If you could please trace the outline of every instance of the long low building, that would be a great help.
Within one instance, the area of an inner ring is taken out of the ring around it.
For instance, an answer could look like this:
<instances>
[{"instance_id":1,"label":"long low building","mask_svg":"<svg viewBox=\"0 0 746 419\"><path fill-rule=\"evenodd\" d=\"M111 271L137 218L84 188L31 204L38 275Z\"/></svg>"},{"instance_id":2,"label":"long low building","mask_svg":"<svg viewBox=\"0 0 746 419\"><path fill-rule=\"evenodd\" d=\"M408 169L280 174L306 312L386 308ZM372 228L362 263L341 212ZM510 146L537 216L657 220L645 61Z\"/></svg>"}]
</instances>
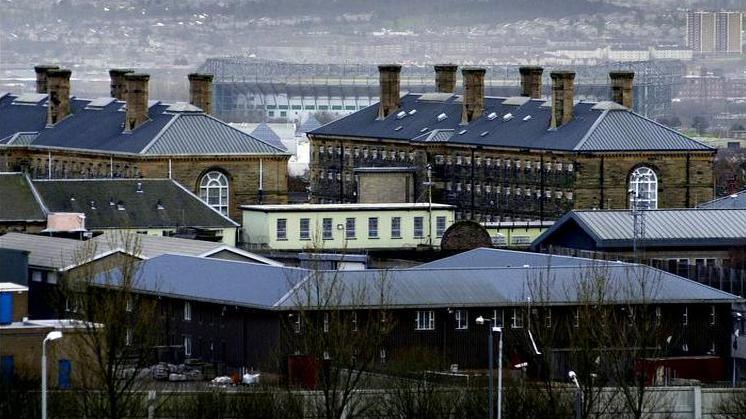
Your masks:
<instances>
[{"instance_id":1,"label":"long low building","mask_svg":"<svg viewBox=\"0 0 746 419\"><path fill-rule=\"evenodd\" d=\"M243 242L250 248L290 251L304 250L345 251L415 249L419 247L438 248L444 233L454 222L454 207L450 205L421 203L382 203L378 204L308 204L286 205L243 205Z\"/></svg>"},{"instance_id":2,"label":"long low building","mask_svg":"<svg viewBox=\"0 0 746 419\"><path fill-rule=\"evenodd\" d=\"M326 314L350 316L354 330L365 317L383 309L393 328L375 352L381 356L376 368L385 369L389 362L405 359L413 351L439 360L439 365L457 364L461 368L485 368L486 326L478 326L474 320L481 315L504 326L508 358L527 356L526 339L543 336L537 345L554 353L559 376L566 377L572 332L583 321L579 310L589 304L583 285L592 278L602 278L598 291L605 296L602 304L619 312L625 327L632 317L626 313L655 313L655 324L662 336L670 336L666 351L656 353L669 359L687 358L692 371L678 371L679 377L719 381L727 376L726 360L731 356L732 310L744 299L648 266L500 250L478 249L413 269L346 271L320 271L172 255L163 255L140 263L135 292L154 299L160 307L159 330L162 342L183 347L184 356L218 364L230 369L245 367L267 370L282 369L287 356L305 355L298 341L306 333L328 333L303 322L302 312L313 311L316 321L327 320ZM101 286L115 286L121 277L116 270L101 275ZM544 331L563 330L551 338Z\"/></svg>"}]
</instances>

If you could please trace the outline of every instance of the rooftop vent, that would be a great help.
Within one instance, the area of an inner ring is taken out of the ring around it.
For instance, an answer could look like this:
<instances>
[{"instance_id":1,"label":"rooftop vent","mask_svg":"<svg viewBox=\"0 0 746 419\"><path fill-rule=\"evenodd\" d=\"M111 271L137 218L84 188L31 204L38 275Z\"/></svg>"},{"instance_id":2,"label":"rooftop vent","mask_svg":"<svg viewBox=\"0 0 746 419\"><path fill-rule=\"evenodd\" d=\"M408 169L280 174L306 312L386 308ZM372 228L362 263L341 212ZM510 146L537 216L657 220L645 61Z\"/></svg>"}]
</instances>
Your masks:
<instances>
[{"instance_id":1,"label":"rooftop vent","mask_svg":"<svg viewBox=\"0 0 746 419\"><path fill-rule=\"evenodd\" d=\"M488 114L487 119L489 120L493 120L497 118L497 114L494 112L490 112L492 113Z\"/></svg>"},{"instance_id":2,"label":"rooftop vent","mask_svg":"<svg viewBox=\"0 0 746 419\"><path fill-rule=\"evenodd\" d=\"M96 208L95 201L91 200L89 203L91 211L92 210L96 210Z\"/></svg>"},{"instance_id":3,"label":"rooftop vent","mask_svg":"<svg viewBox=\"0 0 746 419\"><path fill-rule=\"evenodd\" d=\"M118 211L125 211L125 206L123 202L124 201L118 201L116 205Z\"/></svg>"},{"instance_id":4,"label":"rooftop vent","mask_svg":"<svg viewBox=\"0 0 746 419\"><path fill-rule=\"evenodd\" d=\"M142 187L142 183L141 182L137 182L137 193L142 193L144 192Z\"/></svg>"},{"instance_id":5,"label":"rooftop vent","mask_svg":"<svg viewBox=\"0 0 746 419\"><path fill-rule=\"evenodd\" d=\"M165 207L163 205L161 200L159 199L156 204L156 209L159 210L165 210Z\"/></svg>"},{"instance_id":6,"label":"rooftop vent","mask_svg":"<svg viewBox=\"0 0 746 419\"><path fill-rule=\"evenodd\" d=\"M512 113L508 113L503 116L503 121L508 121L514 118Z\"/></svg>"},{"instance_id":7,"label":"rooftop vent","mask_svg":"<svg viewBox=\"0 0 746 419\"><path fill-rule=\"evenodd\" d=\"M444 113L442 113L437 116L437 121L440 122L445 120L446 118L447 120L447 115Z\"/></svg>"},{"instance_id":8,"label":"rooftop vent","mask_svg":"<svg viewBox=\"0 0 746 419\"><path fill-rule=\"evenodd\" d=\"M113 197L110 197L109 202L109 206L114 206L115 204L114 199L113 201Z\"/></svg>"},{"instance_id":9,"label":"rooftop vent","mask_svg":"<svg viewBox=\"0 0 746 419\"><path fill-rule=\"evenodd\" d=\"M531 115L527 115L521 120L526 121L528 121L533 118L532 117Z\"/></svg>"},{"instance_id":10,"label":"rooftop vent","mask_svg":"<svg viewBox=\"0 0 746 419\"><path fill-rule=\"evenodd\" d=\"M396 116L397 119L402 119L407 116L407 112L405 111L401 111L397 113Z\"/></svg>"}]
</instances>

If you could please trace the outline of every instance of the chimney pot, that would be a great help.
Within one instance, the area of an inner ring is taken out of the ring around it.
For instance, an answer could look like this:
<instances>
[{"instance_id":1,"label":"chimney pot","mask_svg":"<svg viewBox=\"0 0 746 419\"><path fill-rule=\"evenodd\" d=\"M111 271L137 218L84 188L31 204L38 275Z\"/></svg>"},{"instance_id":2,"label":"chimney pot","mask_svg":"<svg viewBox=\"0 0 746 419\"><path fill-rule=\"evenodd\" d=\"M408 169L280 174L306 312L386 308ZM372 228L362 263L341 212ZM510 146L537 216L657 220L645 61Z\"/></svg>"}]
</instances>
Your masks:
<instances>
[{"instance_id":1,"label":"chimney pot","mask_svg":"<svg viewBox=\"0 0 746 419\"><path fill-rule=\"evenodd\" d=\"M130 132L149 120L148 111L148 87L149 75L140 73L126 73L124 77L126 84L126 101L125 132Z\"/></svg>"},{"instance_id":2,"label":"chimney pot","mask_svg":"<svg viewBox=\"0 0 746 419\"><path fill-rule=\"evenodd\" d=\"M59 69L59 66L53 65L39 65L34 67L36 75L36 92L40 94L48 94L48 76L47 74L49 70L55 70Z\"/></svg>"},{"instance_id":3,"label":"chimney pot","mask_svg":"<svg viewBox=\"0 0 746 419\"><path fill-rule=\"evenodd\" d=\"M191 73L187 76L190 84L190 102L191 104L200 108L207 114L212 114L213 76L212 74Z\"/></svg>"},{"instance_id":4,"label":"chimney pot","mask_svg":"<svg viewBox=\"0 0 746 419\"><path fill-rule=\"evenodd\" d=\"M458 66L454 64L439 64L434 66L436 77L436 88L438 93L454 93L456 84L457 72Z\"/></svg>"},{"instance_id":5,"label":"chimney pot","mask_svg":"<svg viewBox=\"0 0 746 419\"><path fill-rule=\"evenodd\" d=\"M395 64L378 65L379 72L380 92L379 113L377 118L382 119L395 112L400 108L400 79L401 65Z\"/></svg>"},{"instance_id":6,"label":"chimney pot","mask_svg":"<svg viewBox=\"0 0 746 419\"><path fill-rule=\"evenodd\" d=\"M472 68L462 68L462 72L464 87L464 91L462 113L462 124L467 124L472 121L479 118L482 114L484 110L484 77L486 73L486 68Z\"/></svg>"},{"instance_id":7,"label":"chimney pot","mask_svg":"<svg viewBox=\"0 0 746 419\"><path fill-rule=\"evenodd\" d=\"M536 66L523 66L518 69L521 77L521 96L537 99L541 98L542 94L542 80L543 68Z\"/></svg>"},{"instance_id":8,"label":"chimney pot","mask_svg":"<svg viewBox=\"0 0 746 419\"><path fill-rule=\"evenodd\" d=\"M47 78L49 96L48 103L48 113L47 124L52 126L70 114L70 84L71 70L65 69L51 69L46 72Z\"/></svg>"},{"instance_id":9,"label":"chimney pot","mask_svg":"<svg viewBox=\"0 0 746 419\"><path fill-rule=\"evenodd\" d=\"M126 84L124 78L125 74L134 73L134 69L124 69L120 68L118 69L113 69L109 70L110 80L110 91L111 97L115 98L118 100L126 100Z\"/></svg>"},{"instance_id":10,"label":"chimney pot","mask_svg":"<svg viewBox=\"0 0 746 419\"><path fill-rule=\"evenodd\" d=\"M611 80L611 100L631 110L634 104L633 97L633 87L634 71L612 71L608 73Z\"/></svg>"},{"instance_id":11,"label":"chimney pot","mask_svg":"<svg viewBox=\"0 0 746 419\"><path fill-rule=\"evenodd\" d=\"M570 71L552 71L550 74L552 81L552 109L551 128L557 128L571 121L573 117L574 95L574 81L575 73Z\"/></svg>"}]
</instances>

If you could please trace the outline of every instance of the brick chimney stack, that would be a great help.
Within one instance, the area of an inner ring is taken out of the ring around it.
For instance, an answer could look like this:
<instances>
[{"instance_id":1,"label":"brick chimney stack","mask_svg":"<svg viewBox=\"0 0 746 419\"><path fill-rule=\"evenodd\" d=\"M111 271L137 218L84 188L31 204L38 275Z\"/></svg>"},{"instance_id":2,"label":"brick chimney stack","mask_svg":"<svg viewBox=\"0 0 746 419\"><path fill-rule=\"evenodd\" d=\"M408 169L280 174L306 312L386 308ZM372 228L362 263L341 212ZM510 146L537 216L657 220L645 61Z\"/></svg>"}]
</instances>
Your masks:
<instances>
[{"instance_id":1,"label":"brick chimney stack","mask_svg":"<svg viewBox=\"0 0 746 419\"><path fill-rule=\"evenodd\" d=\"M575 73L570 71L552 71L550 74L552 81L552 109L551 128L557 128L571 121L573 117L574 85L574 81Z\"/></svg>"},{"instance_id":2,"label":"brick chimney stack","mask_svg":"<svg viewBox=\"0 0 746 419\"><path fill-rule=\"evenodd\" d=\"M536 66L523 66L518 69L521 77L521 96L528 97L535 99L540 99L542 95L542 80L543 68Z\"/></svg>"},{"instance_id":3,"label":"brick chimney stack","mask_svg":"<svg viewBox=\"0 0 746 419\"><path fill-rule=\"evenodd\" d=\"M611 80L611 100L631 110L634 104L633 97L633 87L634 71L612 71L608 73Z\"/></svg>"},{"instance_id":4,"label":"brick chimney stack","mask_svg":"<svg viewBox=\"0 0 746 419\"><path fill-rule=\"evenodd\" d=\"M134 73L134 69L112 69L109 71L110 79L110 91L111 97L115 98L122 101L126 100L126 84L124 78L125 74Z\"/></svg>"},{"instance_id":5,"label":"brick chimney stack","mask_svg":"<svg viewBox=\"0 0 746 419\"><path fill-rule=\"evenodd\" d=\"M380 96L378 119L386 118L390 114L396 112L400 107L400 79L401 65L393 64L387 64L385 65L379 65Z\"/></svg>"},{"instance_id":6,"label":"brick chimney stack","mask_svg":"<svg viewBox=\"0 0 746 419\"><path fill-rule=\"evenodd\" d=\"M49 97L48 104L48 112L47 125L54 125L66 117L70 114L70 84L71 70L67 69L49 69L46 73Z\"/></svg>"},{"instance_id":7,"label":"brick chimney stack","mask_svg":"<svg viewBox=\"0 0 746 419\"><path fill-rule=\"evenodd\" d=\"M436 84L437 92L442 93L454 93L456 84L457 72L458 66L454 64L440 64L434 66L436 77Z\"/></svg>"},{"instance_id":8,"label":"brick chimney stack","mask_svg":"<svg viewBox=\"0 0 746 419\"><path fill-rule=\"evenodd\" d=\"M59 69L59 66L53 65L39 65L34 67L36 75L36 92L40 94L48 94L48 78L47 74L49 70L54 70Z\"/></svg>"},{"instance_id":9,"label":"brick chimney stack","mask_svg":"<svg viewBox=\"0 0 746 419\"><path fill-rule=\"evenodd\" d=\"M467 124L476 119L482 116L484 109L484 78L486 71L484 68L463 68L462 72L464 87L462 114L461 124Z\"/></svg>"},{"instance_id":10,"label":"brick chimney stack","mask_svg":"<svg viewBox=\"0 0 746 419\"><path fill-rule=\"evenodd\" d=\"M200 108L207 114L212 114L213 78L213 74L206 74L192 73L187 76L190 84L190 104Z\"/></svg>"},{"instance_id":11,"label":"brick chimney stack","mask_svg":"<svg viewBox=\"0 0 746 419\"><path fill-rule=\"evenodd\" d=\"M138 73L128 73L123 76L126 84L126 99L125 132L130 132L149 120L148 111L148 87L149 75Z\"/></svg>"}]
</instances>

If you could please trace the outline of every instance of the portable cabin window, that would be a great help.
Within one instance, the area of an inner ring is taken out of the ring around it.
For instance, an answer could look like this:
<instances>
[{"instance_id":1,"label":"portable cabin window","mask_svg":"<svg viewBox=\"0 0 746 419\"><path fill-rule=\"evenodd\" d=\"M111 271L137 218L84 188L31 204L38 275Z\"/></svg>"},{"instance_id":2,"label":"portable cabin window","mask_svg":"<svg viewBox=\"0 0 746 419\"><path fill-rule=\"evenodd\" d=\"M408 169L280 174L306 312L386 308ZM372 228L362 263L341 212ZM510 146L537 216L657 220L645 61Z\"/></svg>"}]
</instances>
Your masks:
<instances>
[{"instance_id":1,"label":"portable cabin window","mask_svg":"<svg viewBox=\"0 0 746 419\"><path fill-rule=\"evenodd\" d=\"M424 236L423 217L419 216L418 217L414 217L414 238L423 238Z\"/></svg>"},{"instance_id":2,"label":"portable cabin window","mask_svg":"<svg viewBox=\"0 0 746 419\"><path fill-rule=\"evenodd\" d=\"M345 228L346 238L349 239L355 239L356 233L356 219L353 217L349 217L347 218L346 219Z\"/></svg>"},{"instance_id":3,"label":"portable cabin window","mask_svg":"<svg viewBox=\"0 0 746 419\"><path fill-rule=\"evenodd\" d=\"M423 311L416 311L416 330L435 330L435 324L434 311L430 310Z\"/></svg>"},{"instance_id":4,"label":"portable cabin window","mask_svg":"<svg viewBox=\"0 0 746 419\"><path fill-rule=\"evenodd\" d=\"M401 217L392 217L391 222L391 238L401 238Z\"/></svg>"},{"instance_id":5,"label":"portable cabin window","mask_svg":"<svg viewBox=\"0 0 746 419\"><path fill-rule=\"evenodd\" d=\"M379 237L378 232L378 217L369 217L368 220L368 234L369 238L376 239Z\"/></svg>"},{"instance_id":6,"label":"portable cabin window","mask_svg":"<svg viewBox=\"0 0 746 419\"><path fill-rule=\"evenodd\" d=\"M309 240L310 238L310 219L308 218L301 218L299 222L300 235L300 239L303 240Z\"/></svg>"},{"instance_id":7,"label":"portable cabin window","mask_svg":"<svg viewBox=\"0 0 746 419\"><path fill-rule=\"evenodd\" d=\"M463 309L455 310L454 316L455 314L456 329L460 330L464 330L468 329L468 311Z\"/></svg>"},{"instance_id":8,"label":"portable cabin window","mask_svg":"<svg viewBox=\"0 0 746 419\"><path fill-rule=\"evenodd\" d=\"M436 235L438 238L442 237L446 229L446 217L444 216L437 216L436 219Z\"/></svg>"},{"instance_id":9,"label":"portable cabin window","mask_svg":"<svg viewBox=\"0 0 746 419\"><path fill-rule=\"evenodd\" d=\"M516 329L525 327L524 326L524 322L523 313L522 309L518 308L514 308L512 312L512 322L511 327Z\"/></svg>"},{"instance_id":10,"label":"portable cabin window","mask_svg":"<svg viewBox=\"0 0 746 419\"><path fill-rule=\"evenodd\" d=\"M284 218L280 218L276 220L276 236L277 240L287 240L287 219Z\"/></svg>"},{"instance_id":11,"label":"portable cabin window","mask_svg":"<svg viewBox=\"0 0 746 419\"><path fill-rule=\"evenodd\" d=\"M333 233L332 218L323 218L322 222L323 238L325 240L329 240L333 239Z\"/></svg>"}]
</instances>

